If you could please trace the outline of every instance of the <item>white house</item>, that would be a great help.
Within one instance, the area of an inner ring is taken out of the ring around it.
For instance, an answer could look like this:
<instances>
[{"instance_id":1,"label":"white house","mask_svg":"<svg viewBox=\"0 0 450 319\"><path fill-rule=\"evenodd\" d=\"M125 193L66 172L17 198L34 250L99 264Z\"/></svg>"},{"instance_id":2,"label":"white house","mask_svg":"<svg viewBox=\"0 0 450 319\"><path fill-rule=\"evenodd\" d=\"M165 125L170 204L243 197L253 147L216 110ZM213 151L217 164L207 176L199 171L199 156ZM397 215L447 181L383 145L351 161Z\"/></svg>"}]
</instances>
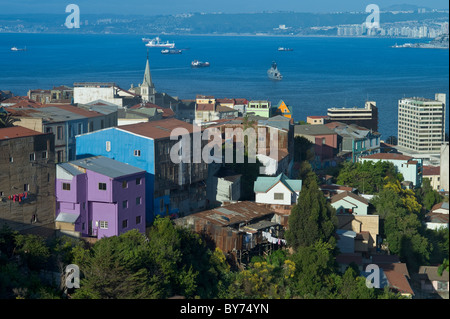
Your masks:
<instances>
[{"instance_id":1,"label":"white house","mask_svg":"<svg viewBox=\"0 0 450 319\"><path fill-rule=\"evenodd\" d=\"M288 179L285 174L281 173L281 174L275 177L258 177L254 184L255 200L256 203L271 204L287 205L291 205L296 203L302 187L302 181L298 180Z\"/></svg>"},{"instance_id":2,"label":"white house","mask_svg":"<svg viewBox=\"0 0 450 319\"><path fill-rule=\"evenodd\" d=\"M413 183L414 187L420 187L422 183L423 167L423 160L418 158L414 158L397 153L379 153L365 156L359 158L358 161L362 163L366 161L370 161L374 162L381 161L385 161L393 163L397 171L403 175L405 181L409 181Z\"/></svg>"},{"instance_id":3,"label":"white house","mask_svg":"<svg viewBox=\"0 0 450 319\"><path fill-rule=\"evenodd\" d=\"M350 192L346 191L345 192L339 193L331 197L331 206L335 208L338 214L343 214L347 213L357 215L367 215L369 203L365 198Z\"/></svg>"},{"instance_id":4,"label":"white house","mask_svg":"<svg viewBox=\"0 0 450 319\"><path fill-rule=\"evenodd\" d=\"M449 203L447 202L441 202L441 203L434 205L429 213L427 213L425 217L426 217L425 222L427 228L435 230L448 228L449 226Z\"/></svg>"}]
</instances>

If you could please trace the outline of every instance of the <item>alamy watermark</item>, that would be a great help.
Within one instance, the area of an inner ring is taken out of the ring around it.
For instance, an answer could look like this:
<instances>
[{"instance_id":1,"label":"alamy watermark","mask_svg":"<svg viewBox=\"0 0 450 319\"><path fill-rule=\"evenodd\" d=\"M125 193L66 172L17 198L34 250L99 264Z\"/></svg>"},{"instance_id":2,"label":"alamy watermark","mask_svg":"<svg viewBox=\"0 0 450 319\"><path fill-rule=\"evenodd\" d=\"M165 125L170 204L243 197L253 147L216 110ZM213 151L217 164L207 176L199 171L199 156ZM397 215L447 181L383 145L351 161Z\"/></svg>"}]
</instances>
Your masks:
<instances>
[{"instance_id":1,"label":"alamy watermark","mask_svg":"<svg viewBox=\"0 0 450 319\"><path fill-rule=\"evenodd\" d=\"M369 274L367 275L366 280L366 286L369 288L380 288L381 286L381 282L380 278L381 274L378 265L374 264L370 264L366 266L365 272Z\"/></svg>"},{"instance_id":2,"label":"alamy watermark","mask_svg":"<svg viewBox=\"0 0 450 319\"><path fill-rule=\"evenodd\" d=\"M201 163L202 161L209 164L214 162L219 163L225 162L226 163L244 163L246 154L248 163L256 163L257 156L264 156L273 160L273 165L277 165L278 159L278 129L268 127L248 128L244 129L239 127L224 129L224 142L222 136L222 132L217 128L208 128L202 131L199 126L193 124L193 130L191 135L187 128L176 128L171 131L170 139L178 142L170 148L170 158L172 162L176 164L183 163ZM270 160L261 162L265 166L270 164ZM265 167L260 167L260 173L265 172ZM208 141L208 143L202 147L202 141ZM223 156L222 144L224 146L225 152L225 156Z\"/></svg>"},{"instance_id":3,"label":"alamy watermark","mask_svg":"<svg viewBox=\"0 0 450 319\"><path fill-rule=\"evenodd\" d=\"M76 288L80 288L80 272L79 267L75 264L71 264L65 267L65 287L69 289Z\"/></svg>"},{"instance_id":4,"label":"alamy watermark","mask_svg":"<svg viewBox=\"0 0 450 319\"><path fill-rule=\"evenodd\" d=\"M68 13L72 13L67 17L65 22L65 26L70 29L75 28L80 28L80 10L78 5L74 4L70 4L66 6L65 12Z\"/></svg>"},{"instance_id":5,"label":"alamy watermark","mask_svg":"<svg viewBox=\"0 0 450 319\"><path fill-rule=\"evenodd\" d=\"M380 28L380 10L378 5L374 4L369 4L368 6L367 4L365 11L369 13L370 13L366 18L365 25L367 29Z\"/></svg>"}]
</instances>

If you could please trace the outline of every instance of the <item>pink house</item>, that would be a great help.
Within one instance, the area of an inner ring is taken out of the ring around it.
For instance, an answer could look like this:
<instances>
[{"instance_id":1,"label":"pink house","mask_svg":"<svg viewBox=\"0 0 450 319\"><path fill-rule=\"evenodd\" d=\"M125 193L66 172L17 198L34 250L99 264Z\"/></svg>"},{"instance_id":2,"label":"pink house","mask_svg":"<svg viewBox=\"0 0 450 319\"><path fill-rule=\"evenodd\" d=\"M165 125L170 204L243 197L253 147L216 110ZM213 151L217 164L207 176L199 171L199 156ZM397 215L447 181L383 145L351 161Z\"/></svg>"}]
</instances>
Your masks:
<instances>
[{"instance_id":1,"label":"pink house","mask_svg":"<svg viewBox=\"0 0 450 319\"><path fill-rule=\"evenodd\" d=\"M93 237L100 238L118 235L132 229L136 229L145 234L145 171L130 165L102 156L97 156L64 163L57 165L56 182L56 226L61 232L78 237Z\"/></svg>"}]
</instances>

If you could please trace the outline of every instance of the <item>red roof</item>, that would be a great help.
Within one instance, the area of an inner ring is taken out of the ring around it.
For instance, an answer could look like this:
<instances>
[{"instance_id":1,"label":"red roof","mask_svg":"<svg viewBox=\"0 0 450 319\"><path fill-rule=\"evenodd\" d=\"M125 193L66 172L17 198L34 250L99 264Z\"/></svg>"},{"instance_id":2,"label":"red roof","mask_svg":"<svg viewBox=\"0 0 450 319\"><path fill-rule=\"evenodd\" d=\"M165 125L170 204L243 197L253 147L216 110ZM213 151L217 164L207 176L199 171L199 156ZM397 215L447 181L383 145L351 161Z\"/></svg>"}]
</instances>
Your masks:
<instances>
[{"instance_id":1,"label":"red roof","mask_svg":"<svg viewBox=\"0 0 450 319\"><path fill-rule=\"evenodd\" d=\"M9 139L25 137L39 135L45 134L43 133L19 126L12 126L14 127L0 128L0 140L5 140Z\"/></svg>"},{"instance_id":2,"label":"red roof","mask_svg":"<svg viewBox=\"0 0 450 319\"><path fill-rule=\"evenodd\" d=\"M375 159L395 160L405 160L410 161L408 160L414 159L412 157L397 153L376 153L378 154L373 154L365 156L363 156L360 158Z\"/></svg>"},{"instance_id":3,"label":"red roof","mask_svg":"<svg viewBox=\"0 0 450 319\"><path fill-rule=\"evenodd\" d=\"M214 111L215 107L215 104L197 104L196 109L196 111Z\"/></svg>"},{"instance_id":4,"label":"red roof","mask_svg":"<svg viewBox=\"0 0 450 319\"><path fill-rule=\"evenodd\" d=\"M56 107L73 113L87 117L92 117L101 116L102 114L98 112L89 110L82 108L77 107L72 105L47 105L43 107Z\"/></svg>"},{"instance_id":5,"label":"red roof","mask_svg":"<svg viewBox=\"0 0 450 319\"><path fill-rule=\"evenodd\" d=\"M121 126L116 128L123 130L136 134L154 139L169 138L173 130L178 128L182 128L186 129L189 133L193 133L193 125L183 121L173 118L169 118L171 119L166 119L155 121L146 122Z\"/></svg>"},{"instance_id":6,"label":"red roof","mask_svg":"<svg viewBox=\"0 0 450 319\"><path fill-rule=\"evenodd\" d=\"M402 293L407 293L413 295L415 294L411 287L408 280L409 278L409 274L405 263L394 263L390 264L383 264L379 266L382 268L387 278L390 287L395 289Z\"/></svg>"},{"instance_id":7,"label":"red roof","mask_svg":"<svg viewBox=\"0 0 450 319\"><path fill-rule=\"evenodd\" d=\"M440 175L440 166L425 166L424 164L423 169L423 176L432 175Z\"/></svg>"},{"instance_id":8,"label":"red roof","mask_svg":"<svg viewBox=\"0 0 450 319\"><path fill-rule=\"evenodd\" d=\"M315 119L321 119L328 118L328 116L307 116L308 118Z\"/></svg>"}]
</instances>

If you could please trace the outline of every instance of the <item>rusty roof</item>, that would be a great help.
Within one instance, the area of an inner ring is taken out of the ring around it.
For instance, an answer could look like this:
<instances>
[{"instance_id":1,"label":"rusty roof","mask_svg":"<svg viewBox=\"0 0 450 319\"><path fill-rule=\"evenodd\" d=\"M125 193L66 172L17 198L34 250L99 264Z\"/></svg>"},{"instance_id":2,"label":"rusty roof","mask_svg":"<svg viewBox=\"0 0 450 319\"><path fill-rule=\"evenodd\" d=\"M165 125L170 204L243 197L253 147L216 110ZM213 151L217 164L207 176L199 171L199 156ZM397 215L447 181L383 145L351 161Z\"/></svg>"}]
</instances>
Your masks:
<instances>
[{"instance_id":1,"label":"rusty roof","mask_svg":"<svg viewBox=\"0 0 450 319\"><path fill-rule=\"evenodd\" d=\"M0 140L5 140L9 139L25 137L39 135L43 135L46 133L43 133L19 126L12 126L14 127L0 128Z\"/></svg>"},{"instance_id":2,"label":"rusty roof","mask_svg":"<svg viewBox=\"0 0 450 319\"><path fill-rule=\"evenodd\" d=\"M373 154L360 157L363 159L375 159L394 160L406 160L408 161L413 159L412 157L397 153L376 153L378 154Z\"/></svg>"},{"instance_id":3,"label":"rusty roof","mask_svg":"<svg viewBox=\"0 0 450 319\"><path fill-rule=\"evenodd\" d=\"M122 130L132 133L146 137L154 139L168 138L171 134L174 129L180 128L185 129L190 133L192 133L194 129L194 125L174 118L160 120L147 122L120 126L116 128Z\"/></svg>"},{"instance_id":4,"label":"rusty roof","mask_svg":"<svg viewBox=\"0 0 450 319\"><path fill-rule=\"evenodd\" d=\"M260 218L274 213L272 210L257 203L246 201L236 203L212 209L189 215L188 218L194 218L203 219L209 221L210 223L225 227L235 224L243 223L247 223L252 220Z\"/></svg>"}]
</instances>

